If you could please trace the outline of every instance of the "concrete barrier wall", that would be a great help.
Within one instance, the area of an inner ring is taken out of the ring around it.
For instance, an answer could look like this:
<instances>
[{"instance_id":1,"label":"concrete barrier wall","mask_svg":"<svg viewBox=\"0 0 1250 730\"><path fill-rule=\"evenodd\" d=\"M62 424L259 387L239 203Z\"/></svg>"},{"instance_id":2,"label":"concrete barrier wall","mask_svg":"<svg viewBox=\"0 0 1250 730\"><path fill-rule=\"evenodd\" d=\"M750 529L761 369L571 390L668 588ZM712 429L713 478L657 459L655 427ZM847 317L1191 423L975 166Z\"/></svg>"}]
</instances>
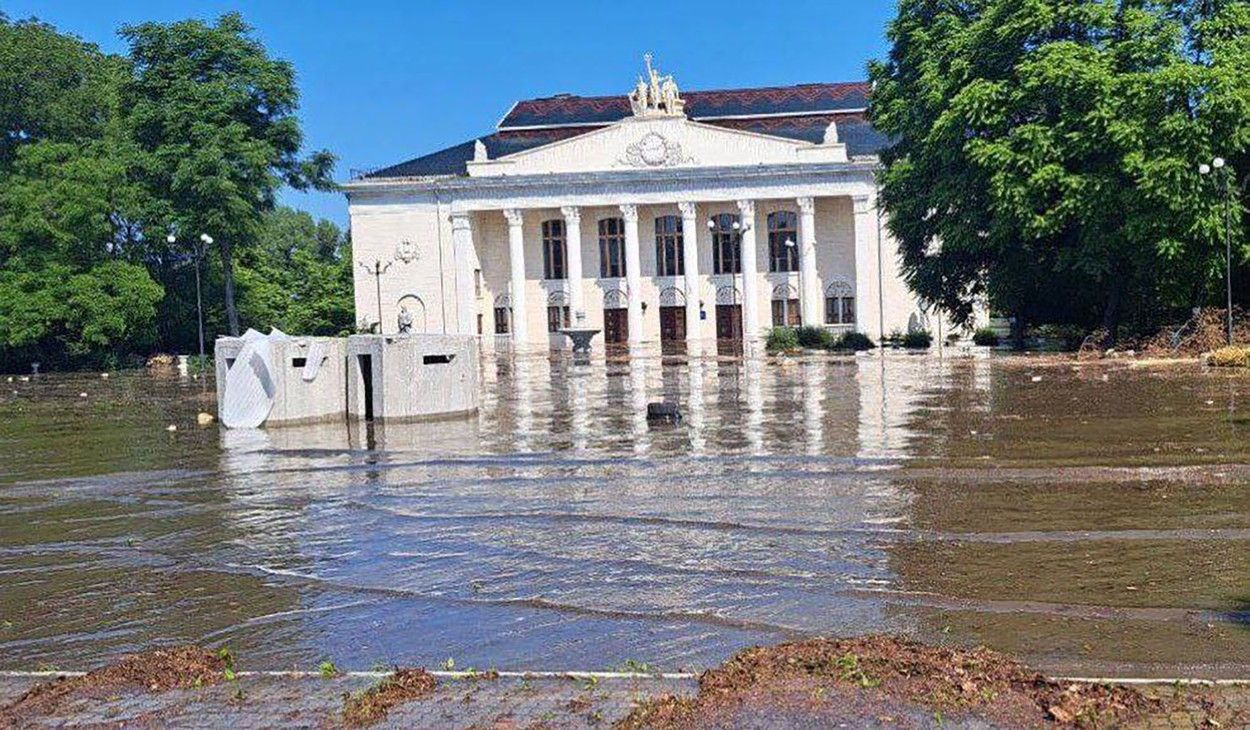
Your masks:
<instances>
[{"instance_id":1,"label":"concrete barrier wall","mask_svg":"<svg viewBox=\"0 0 1250 730\"><path fill-rule=\"evenodd\" d=\"M467 415L477 412L479 405L478 361L477 342L472 336L417 334L404 336L356 335L347 339L347 412L350 417L392 421L423 420Z\"/></svg>"},{"instance_id":2,"label":"concrete barrier wall","mask_svg":"<svg viewBox=\"0 0 1250 730\"><path fill-rule=\"evenodd\" d=\"M346 341L342 338L318 337L294 337L287 340L276 340L271 343L272 378L274 387L274 405L264 424L271 425L312 422L342 418L345 411L346 389ZM227 371L245 344L241 338L219 338L215 344L215 363L218 387L218 412L221 413ZM324 344L324 358L314 380L303 380L303 373L315 343Z\"/></svg>"}]
</instances>

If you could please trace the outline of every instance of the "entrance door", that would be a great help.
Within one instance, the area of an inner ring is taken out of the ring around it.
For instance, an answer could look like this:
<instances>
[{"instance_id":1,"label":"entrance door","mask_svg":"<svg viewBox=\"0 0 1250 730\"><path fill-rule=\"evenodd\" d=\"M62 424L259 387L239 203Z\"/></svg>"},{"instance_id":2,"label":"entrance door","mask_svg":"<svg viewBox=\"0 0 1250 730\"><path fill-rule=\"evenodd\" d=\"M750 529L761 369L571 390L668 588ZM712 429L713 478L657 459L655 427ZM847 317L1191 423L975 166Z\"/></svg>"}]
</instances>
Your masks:
<instances>
[{"instance_id":1,"label":"entrance door","mask_svg":"<svg viewBox=\"0 0 1250 730\"><path fill-rule=\"evenodd\" d=\"M742 320L741 305L725 305L717 304L716 309L716 329L718 344L718 352L725 354L733 354L740 353L742 348Z\"/></svg>"},{"instance_id":2,"label":"entrance door","mask_svg":"<svg viewBox=\"0 0 1250 730\"><path fill-rule=\"evenodd\" d=\"M660 318L660 333L662 350L666 352L684 346L686 335L686 311L684 306L661 306L659 310Z\"/></svg>"},{"instance_id":3,"label":"entrance door","mask_svg":"<svg viewBox=\"0 0 1250 730\"><path fill-rule=\"evenodd\" d=\"M628 340L628 309L604 309L604 338L606 344L626 344Z\"/></svg>"}]
</instances>

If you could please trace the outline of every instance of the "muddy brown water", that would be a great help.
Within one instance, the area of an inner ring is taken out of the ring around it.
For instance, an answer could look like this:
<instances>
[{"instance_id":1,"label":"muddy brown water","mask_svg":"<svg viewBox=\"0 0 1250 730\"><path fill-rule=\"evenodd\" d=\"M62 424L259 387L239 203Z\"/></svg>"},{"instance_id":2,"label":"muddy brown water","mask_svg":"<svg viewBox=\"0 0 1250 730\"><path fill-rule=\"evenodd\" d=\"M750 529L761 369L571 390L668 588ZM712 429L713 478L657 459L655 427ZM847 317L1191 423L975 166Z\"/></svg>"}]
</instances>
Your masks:
<instances>
[{"instance_id":1,"label":"muddy brown water","mask_svg":"<svg viewBox=\"0 0 1250 730\"><path fill-rule=\"evenodd\" d=\"M666 669L709 667L745 645L803 636L895 632L930 641L985 643L1060 674L1250 676L1250 409L1250 376L1189 365L1145 366L947 353L943 356L894 353L794 361L571 363L539 357L482 362L483 411L467 421L369 427L339 423L242 432L196 427L196 412L214 407L211 389L174 373L54 374L0 385L0 669L85 668L152 645L191 641L231 647L245 669L313 668L323 658L353 670L388 664L516 669L610 668L631 660ZM686 419L678 427L646 423L646 403L663 398L679 400Z\"/></svg>"}]
</instances>

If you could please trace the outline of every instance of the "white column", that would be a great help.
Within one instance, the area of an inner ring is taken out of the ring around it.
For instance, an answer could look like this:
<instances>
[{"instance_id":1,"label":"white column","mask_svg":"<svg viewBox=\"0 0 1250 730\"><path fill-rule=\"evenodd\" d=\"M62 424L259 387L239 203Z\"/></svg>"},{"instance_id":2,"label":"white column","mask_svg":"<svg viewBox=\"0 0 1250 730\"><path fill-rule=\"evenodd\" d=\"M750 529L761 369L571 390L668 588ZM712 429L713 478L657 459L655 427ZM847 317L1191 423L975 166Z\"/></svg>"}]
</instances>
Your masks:
<instances>
[{"instance_id":1,"label":"white column","mask_svg":"<svg viewBox=\"0 0 1250 730\"><path fill-rule=\"evenodd\" d=\"M877 235L876 201L874 195L858 195L853 197L854 236L855 240L855 298L857 331L867 334L879 343L883 337L881 321Z\"/></svg>"},{"instance_id":2,"label":"white column","mask_svg":"<svg viewBox=\"0 0 1250 730\"><path fill-rule=\"evenodd\" d=\"M625 260L628 295L628 342L631 346L642 342L641 279L641 269L637 206L633 204L624 204L620 206L625 226Z\"/></svg>"},{"instance_id":3,"label":"white column","mask_svg":"<svg viewBox=\"0 0 1250 730\"><path fill-rule=\"evenodd\" d=\"M581 235L580 224L580 208L573 206L561 207L561 212L565 221L568 285L571 322L576 327L577 319L577 314L585 312L584 306Z\"/></svg>"},{"instance_id":4,"label":"white column","mask_svg":"<svg viewBox=\"0 0 1250 730\"><path fill-rule=\"evenodd\" d=\"M741 215L741 242L742 294L743 298L742 309L743 330L744 342L751 343L759 338L758 296L758 280L756 246L756 238L754 229L755 215L755 204L753 200L741 200L736 202Z\"/></svg>"},{"instance_id":5,"label":"white column","mask_svg":"<svg viewBox=\"0 0 1250 730\"><path fill-rule=\"evenodd\" d=\"M813 197L801 197L796 200L800 214L800 289L802 324L810 326L822 325L821 306L822 299L817 274L815 218L815 205Z\"/></svg>"},{"instance_id":6,"label":"white column","mask_svg":"<svg viewBox=\"0 0 1250 730\"><path fill-rule=\"evenodd\" d=\"M453 254L455 265L455 284L457 323L456 331L460 334L477 334L475 321L476 315L479 311L474 274L477 264L474 248L470 213L453 213L450 218L452 226Z\"/></svg>"},{"instance_id":7,"label":"white column","mask_svg":"<svg viewBox=\"0 0 1250 730\"><path fill-rule=\"evenodd\" d=\"M513 342L521 346L528 341L525 292L525 271L523 237L523 213L518 209L505 209L504 214L507 219L509 230L509 247L512 318L511 330Z\"/></svg>"},{"instance_id":8,"label":"white column","mask_svg":"<svg viewBox=\"0 0 1250 730\"><path fill-rule=\"evenodd\" d=\"M686 306L686 341L692 343L699 339L700 324L698 255L697 240L699 229L697 217L697 204L693 202L680 202L678 206L682 221L683 259Z\"/></svg>"}]
</instances>

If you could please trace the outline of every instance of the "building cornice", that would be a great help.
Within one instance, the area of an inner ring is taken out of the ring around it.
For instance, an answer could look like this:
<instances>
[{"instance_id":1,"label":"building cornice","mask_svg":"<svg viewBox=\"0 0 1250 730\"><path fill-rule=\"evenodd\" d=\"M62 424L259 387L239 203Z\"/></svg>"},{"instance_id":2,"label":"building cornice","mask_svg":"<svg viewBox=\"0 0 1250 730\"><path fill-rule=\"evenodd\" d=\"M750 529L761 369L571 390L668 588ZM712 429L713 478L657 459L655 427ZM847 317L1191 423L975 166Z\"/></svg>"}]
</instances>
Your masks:
<instances>
[{"instance_id":1,"label":"building cornice","mask_svg":"<svg viewBox=\"0 0 1250 730\"><path fill-rule=\"evenodd\" d=\"M880 166L876 159L857 158L847 162L825 163L794 163L748 166L716 166L637 170L620 170L584 172L488 176L480 177L457 176L360 180L349 181L341 186L349 198L355 194L408 192L419 193L444 192L483 192L527 187L537 190L588 186L641 184L646 185L709 181L724 185L756 182L763 179L819 175L858 175L875 173Z\"/></svg>"}]
</instances>

